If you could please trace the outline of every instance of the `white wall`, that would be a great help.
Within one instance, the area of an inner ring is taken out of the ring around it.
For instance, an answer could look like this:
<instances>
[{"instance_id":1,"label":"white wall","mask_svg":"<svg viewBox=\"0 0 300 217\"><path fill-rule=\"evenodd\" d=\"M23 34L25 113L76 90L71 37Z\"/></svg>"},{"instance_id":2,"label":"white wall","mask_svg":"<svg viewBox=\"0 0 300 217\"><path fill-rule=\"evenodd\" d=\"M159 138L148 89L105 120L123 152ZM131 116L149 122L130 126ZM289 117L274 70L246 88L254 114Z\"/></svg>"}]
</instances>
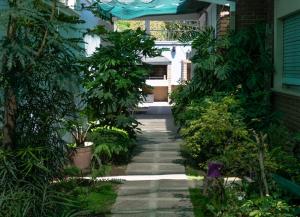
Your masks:
<instances>
[{"instance_id":1,"label":"white wall","mask_svg":"<svg viewBox=\"0 0 300 217\"><path fill-rule=\"evenodd\" d=\"M154 87L168 86L168 80L154 80L148 79L150 80L146 80L146 84L151 86Z\"/></svg>"},{"instance_id":2,"label":"white wall","mask_svg":"<svg viewBox=\"0 0 300 217\"><path fill-rule=\"evenodd\" d=\"M94 16L94 14L88 10L84 9L82 10L80 10L80 19L85 21L85 23L81 25L81 28L85 31L88 29L92 29L96 27L96 26L100 24L100 19ZM101 40L99 36L97 36L85 35L84 38L86 54L88 56L92 55L96 48L100 46ZM81 0L81 3L87 5L85 6L89 6L91 4L89 2L85 0ZM76 0L72 0L74 1Z\"/></svg>"},{"instance_id":3,"label":"white wall","mask_svg":"<svg viewBox=\"0 0 300 217\"><path fill-rule=\"evenodd\" d=\"M171 83L173 85L177 85L179 84L181 79L182 79L182 61L187 59L186 58L186 53L191 51L191 45L185 45L176 41L157 41L156 43L156 47L159 48L166 48L170 50L166 51L163 51L161 55L167 58L172 62L171 65L171 69L172 73L171 78L172 78ZM176 51L175 55L172 55L172 49L174 45L176 49Z\"/></svg>"}]
</instances>

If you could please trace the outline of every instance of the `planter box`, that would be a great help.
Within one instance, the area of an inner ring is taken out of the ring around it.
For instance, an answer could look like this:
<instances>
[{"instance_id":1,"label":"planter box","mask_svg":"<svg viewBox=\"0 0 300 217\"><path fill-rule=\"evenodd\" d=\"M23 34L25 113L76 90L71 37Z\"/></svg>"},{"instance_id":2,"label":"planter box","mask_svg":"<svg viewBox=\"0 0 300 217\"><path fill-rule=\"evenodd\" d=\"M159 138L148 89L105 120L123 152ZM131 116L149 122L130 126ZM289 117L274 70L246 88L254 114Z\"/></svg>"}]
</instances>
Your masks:
<instances>
[{"instance_id":1,"label":"planter box","mask_svg":"<svg viewBox=\"0 0 300 217\"><path fill-rule=\"evenodd\" d=\"M92 152L92 146L88 146L84 147L76 148L71 158L73 165L80 169L83 173L88 172L89 172L91 168Z\"/></svg>"}]
</instances>

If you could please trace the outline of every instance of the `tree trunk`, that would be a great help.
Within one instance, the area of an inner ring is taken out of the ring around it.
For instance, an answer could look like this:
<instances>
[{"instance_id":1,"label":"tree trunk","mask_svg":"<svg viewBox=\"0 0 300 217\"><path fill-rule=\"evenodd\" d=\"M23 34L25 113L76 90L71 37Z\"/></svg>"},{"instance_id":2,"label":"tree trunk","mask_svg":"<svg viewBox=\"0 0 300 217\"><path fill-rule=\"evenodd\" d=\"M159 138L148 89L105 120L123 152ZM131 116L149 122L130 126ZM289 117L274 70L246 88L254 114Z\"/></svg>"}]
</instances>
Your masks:
<instances>
[{"instance_id":1,"label":"tree trunk","mask_svg":"<svg viewBox=\"0 0 300 217\"><path fill-rule=\"evenodd\" d=\"M262 133L261 132L259 137L259 135L256 135L256 138L258 146L259 151L258 155L259 161L260 169L262 184L264 186L265 190L265 195L269 196L269 189L266 176L265 167L264 157L265 147L265 141L267 137L267 135Z\"/></svg>"},{"instance_id":2,"label":"tree trunk","mask_svg":"<svg viewBox=\"0 0 300 217\"><path fill-rule=\"evenodd\" d=\"M259 155L259 160L261 175L261 179L262 179L265 190L266 195L269 195L269 190L266 176L264 162L264 157L263 150L260 150Z\"/></svg>"},{"instance_id":3,"label":"tree trunk","mask_svg":"<svg viewBox=\"0 0 300 217\"><path fill-rule=\"evenodd\" d=\"M4 87L4 120L3 135L3 139L2 143L4 148L11 149L16 148L15 139L16 125L17 103L15 92L12 86L12 82L14 82L14 76L8 72L13 70L8 70L6 66L7 62L7 58L5 55L2 60L2 70L1 70L4 75L6 81ZM9 20L7 27L7 38L9 42L13 44L16 38L17 24L17 18L10 15ZM13 0L9 2L11 8L16 7L17 5L17 0Z\"/></svg>"},{"instance_id":4,"label":"tree trunk","mask_svg":"<svg viewBox=\"0 0 300 217\"><path fill-rule=\"evenodd\" d=\"M5 88L4 97L4 119L3 138L3 144L4 148L10 149L14 149L16 147L15 140L16 120L17 106L17 102L16 97L14 91L11 87L7 87Z\"/></svg>"}]
</instances>

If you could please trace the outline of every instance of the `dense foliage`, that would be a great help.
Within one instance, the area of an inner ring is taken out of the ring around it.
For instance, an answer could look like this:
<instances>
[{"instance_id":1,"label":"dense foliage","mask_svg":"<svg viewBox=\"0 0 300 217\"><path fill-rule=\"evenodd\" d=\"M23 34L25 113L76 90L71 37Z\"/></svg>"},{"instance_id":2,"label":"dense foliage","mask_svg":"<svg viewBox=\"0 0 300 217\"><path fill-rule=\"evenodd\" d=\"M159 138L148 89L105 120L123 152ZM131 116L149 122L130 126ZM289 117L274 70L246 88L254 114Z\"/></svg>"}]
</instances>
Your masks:
<instances>
[{"instance_id":1,"label":"dense foliage","mask_svg":"<svg viewBox=\"0 0 300 217\"><path fill-rule=\"evenodd\" d=\"M188 107L186 116L193 114L195 114L191 119L185 119L188 121L185 127L181 130L181 134L185 140L185 147L187 152L191 154L193 158L197 160L197 162L204 162L222 154L225 148L232 145L236 145L243 142L248 135L245 125L237 108L237 102L233 96L225 96L221 94L216 94L211 97L206 97ZM197 112L190 111L195 109ZM195 117L196 114L198 117Z\"/></svg>"},{"instance_id":2,"label":"dense foliage","mask_svg":"<svg viewBox=\"0 0 300 217\"><path fill-rule=\"evenodd\" d=\"M69 202L66 198L53 189L50 183L61 176L60 172L68 159L68 149L62 138L64 131L62 119L74 113L74 86L78 83L79 69L77 64L80 50L79 39L67 37L64 33L72 30L76 24L80 22L77 18L67 16L62 13L57 13L58 5L57 1L51 1L50 5L38 0L13 0L7 2L9 7L0 13L0 25L5 35L0 38L0 88L3 92L4 111L3 116L3 139L0 151L1 169L0 190L1 194L0 211L0 216L40 216L69 216L73 214L66 206Z\"/></svg>"},{"instance_id":3,"label":"dense foliage","mask_svg":"<svg viewBox=\"0 0 300 217\"><path fill-rule=\"evenodd\" d=\"M222 172L224 176L246 178L248 184L241 190L235 187L231 190L220 181L216 186L212 186L209 196L211 201L206 208L214 216L294 216L294 209L285 202L280 199L280 197L291 203L295 203L292 196L281 190L273 181L272 174L275 173L299 183L299 173L300 159L297 155L299 140L283 126L276 114L272 112L270 104L270 88L272 69L271 54L268 44L268 30L262 26L256 26L237 32L228 34L228 36L216 39L211 28L197 34L192 43L195 54L192 60L195 66L194 75L191 81L183 84L171 95L175 120L180 126L180 132L184 139L184 152L188 157L193 159L197 167L206 168L207 162L212 161L217 161L223 164ZM243 198L239 199L238 193L243 193ZM272 193L271 197L264 197Z\"/></svg>"},{"instance_id":4,"label":"dense foliage","mask_svg":"<svg viewBox=\"0 0 300 217\"><path fill-rule=\"evenodd\" d=\"M194 208L195 216L198 217L274 217L291 217L295 216L293 207L289 205L283 200L276 198L270 196L262 198L257 198L245 199L245 192L238 187L231 187L226 190L226 200L222 203L217 203L214 198L203 195L199 189L190 189L191 198Z\"/></svg>"},{"instance_id":5,"label":"dense foliage","mask_svg":"<svg viewBox=\"0 0 300 217\"><path fill-rule=\"evenodd\" d=\"M269 95L270 87L270 79L272 71L271 52L266 42L266 29L262 26L252 27L236 33L232 33L225 37L215 38L211 28L197 34L192 42L192 46L195 51L195 55L191 58L195 67L193 79L186 85L184 84L171 95L171 99L175 104L173 108L173 113L176 120L180 122L177 118L186 108L192 102L204 96L209 95L216 91L224 91L232 93L237 91L236 95L241 101L241 105L245 110L245 116L247 125L256 129L260 129L267 123L271 116ZM195 37L195 33L190 36ZM182 38L186 40L191 38Z\"/></svg>"},{"instance_id":6,"label":"dense foliage","mask_svg":"<svg viewBox=\"0 0 300 217\"><path fill-rule=\"evenodd\" d=\"M105 126L117 127L126 130L131 136L135 136L135 131L138 126L137 121L132 117L132 112L143 99L144 94L143 90L146 85L145 81L148 75L146 68L142 63L142 56L151 57L158 55L159 51L154 48L154 39L141 30L126 30L122 32L108 32L102 36L108 46L99 48L87 61L86 66L87 69L85 74L86 80L85 84L88 109L90 117L94 120L99 121L100 125Z\"/></svg>"}]
</instances>

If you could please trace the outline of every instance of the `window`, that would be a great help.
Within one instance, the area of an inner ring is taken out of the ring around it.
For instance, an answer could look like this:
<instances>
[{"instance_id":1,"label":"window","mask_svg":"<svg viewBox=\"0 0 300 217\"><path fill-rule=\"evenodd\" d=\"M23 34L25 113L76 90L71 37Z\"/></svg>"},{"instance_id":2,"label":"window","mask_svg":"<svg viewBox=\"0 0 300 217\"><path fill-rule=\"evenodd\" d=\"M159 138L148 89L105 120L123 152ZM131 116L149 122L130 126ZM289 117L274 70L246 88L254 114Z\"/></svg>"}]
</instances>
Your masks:
<instances>
[{"instance_id":1,"label":"window","mask_svg":"<svg viewBox=\"0 0 300 217\"><path fill-rule=\"evenodd\" d=\"M283 83L287 85L300 85L300 13L297 14L289 17L285 19L284 18L283 25Z\"/></svg>"},{"instance_id":2,"label":"window","mask_svg":"<svg viewBox=\"0 0 300 217\"><path fill-rule=\"evenodd\" d=\"M153 65L152 67L151 65L151 70L149 79L154 80L166 80L167 78L167 65Z\"/></svg>"}]
</instances>

